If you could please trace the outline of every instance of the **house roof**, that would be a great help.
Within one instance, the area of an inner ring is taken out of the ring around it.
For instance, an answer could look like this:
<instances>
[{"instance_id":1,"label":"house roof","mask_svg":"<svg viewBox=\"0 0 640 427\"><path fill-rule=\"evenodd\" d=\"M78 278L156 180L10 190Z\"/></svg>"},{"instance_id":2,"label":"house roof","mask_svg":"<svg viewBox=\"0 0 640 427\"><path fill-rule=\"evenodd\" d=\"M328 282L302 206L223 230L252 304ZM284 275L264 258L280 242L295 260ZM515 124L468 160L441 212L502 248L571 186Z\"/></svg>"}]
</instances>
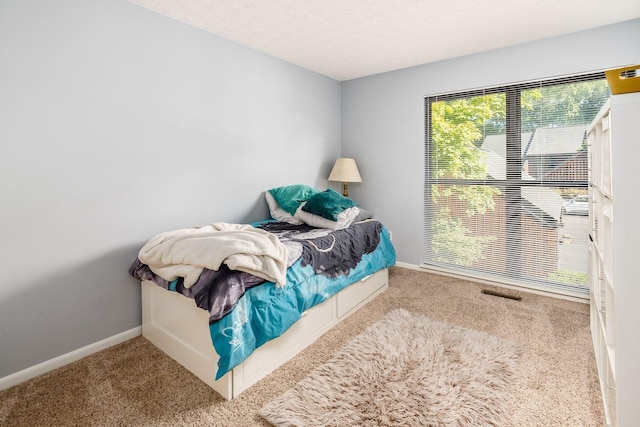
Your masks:
<instances>
[{"instance_id":1,"label":"house roof","mask_svg":"<svg viewBox=\"0 0 640 427\"><path fill-rule=\"evenodd\" d=\"M586 135L586 129L587 125L581 125L579 126L544 128L539 128L535 130L528 145L523 153L523 156L553 155L560 154L573 154L577 152L582 148Z\"/></svg>"},{"instance_id":2,"label":"house roof","mask_svg":"<svg viewBox=\"0 0 640 427\"><path fill-rule=\"evenodd\" d=\"M535 209L536 209L545 216L556 221L560 221L562 205L563 200L561 196L547 187L530 186L532 187L524 186L521 191L522 198L528 202ZM496 153L491 151L481 150L484 155L484 159L487 166L487 174L490 178L498 180L506 180L506 160ZM522 171L521 176L523 180L535 180L532 176Z\"/></svg>"},{"instance_id":3,"label":"house roof","mask_svg":"<svg viewBox=\"0 0 640 427\"><path fill-rule=\"evenodd\" d=\"M563 200L561 196L552 190L546 187L522 187L522 198L531 203L531 205L556 221L560 222L562 205Z\"/></svg>"},{"instance_id":4,"label":"house roof","mask_svg":"<svg viewBox=\"0 0 640 427\"><path fill-rule=\"evenodd\" d=\"M506 134L499 134L497 135L490 135L485 138L481 147L482 150L494 152L495 153L504 159L506 156ZM529 141L531 137L531 132L521 133L521 154L524 155L526 149Z\"/></svg>"},{"instance_id":5,"label":"house roof","mask_svg":"<svg viewBox=\"0 0 640 427\"><path fill-rule=\"evenodd\" d=\"M573 154L578 152L582 148L586 135L586 125L561 127L543 128L538 128L533 132L526 132L521 134L521 155L525 158L531 156L541 156L564 154ZM488 152L492 152L503 158L506 158L506 134L488 135L481 145L481 149Z\"/></svg>"}]
</instances>

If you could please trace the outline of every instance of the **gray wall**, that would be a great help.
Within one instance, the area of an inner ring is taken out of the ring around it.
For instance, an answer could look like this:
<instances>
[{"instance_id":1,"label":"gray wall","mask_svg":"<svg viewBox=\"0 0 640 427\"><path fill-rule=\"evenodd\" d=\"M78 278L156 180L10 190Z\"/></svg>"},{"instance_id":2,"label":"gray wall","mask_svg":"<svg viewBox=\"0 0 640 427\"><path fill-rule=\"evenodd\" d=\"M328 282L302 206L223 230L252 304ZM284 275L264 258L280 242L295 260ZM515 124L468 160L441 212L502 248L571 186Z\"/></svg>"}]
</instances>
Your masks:
<instances>
[{"instance_id":1,"label":"gray wall","mask_svg":"<svg viewBox=\"0 0 640 427\"><path fill-rule=\"evenodd\" d=\"M267 217L261 192L270 187L298 182L324 187L333 160L341 154L356 157L364 182L350 186L351 195L379 216L392 229L399 261L418 264L422 261L422 231L424 132L423 99L425 95L639 63L640 20L567 36L340 83L299 68L190 27L121 0L0 0L0 257L3 275L0 284L0 378L12 373L140 325L139 283L125 273L140 247L150 236L165 230L218 221L243 222Z\"/></svg>"},{"instance_id":2,"label":"gray wall","mask_svg":"<svg viewBox=\"0 0 640 427\"><path fill-rule=\"evenodd\" d=\"M141 325L139 285L126 271L145 240L162 231L219 221L242 222L268 217L262 193L266 188L299 182L324 187L334 159L340 155L340 83L206 33L121 0L0 0L0 377Z\"/></svg>"},{"instance_id":3,"label":"gray wall","mask_svg":"<svg viewBox=\"0 0 640 427\"><path fill-rule=\"evenodd\" d=\"M342 133L343 155L356 158L364 183L354 187L350 194L376 213L392 231L399 261L419 265L423 260L423 245L424 119L424 96L509 83L599 70L640 63L640 19L623 23L528 44L482 53L349 81L342 83Z\"/></svg>"}]
</instances>

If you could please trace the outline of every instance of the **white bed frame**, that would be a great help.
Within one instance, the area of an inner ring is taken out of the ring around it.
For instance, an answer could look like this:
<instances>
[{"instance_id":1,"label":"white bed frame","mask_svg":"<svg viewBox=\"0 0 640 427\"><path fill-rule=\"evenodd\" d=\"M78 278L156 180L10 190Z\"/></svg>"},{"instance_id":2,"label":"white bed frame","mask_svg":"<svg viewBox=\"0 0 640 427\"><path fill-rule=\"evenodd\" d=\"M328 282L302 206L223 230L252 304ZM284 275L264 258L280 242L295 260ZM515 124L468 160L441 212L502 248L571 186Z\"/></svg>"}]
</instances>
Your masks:
<instances>
[{"instance_id":1,"label":"white bed frame","mask_svg":"<svg viewBox=\"0 0 640 427\"><path fill-rule=\"evenodd\" d=\"M324 302L303 313L301 319L281 336L256 349L252 355L241 364L216 381L217 363L218 358L211 341L208 324L208 313L196 306L194 301L175 292L167 291L149 281L142 281L142 335L198 377L225 398L230 400L295 356L331 328L383 292L388 288L388 269L383 269L347 287Z\"/></svg>"}]
</instances>

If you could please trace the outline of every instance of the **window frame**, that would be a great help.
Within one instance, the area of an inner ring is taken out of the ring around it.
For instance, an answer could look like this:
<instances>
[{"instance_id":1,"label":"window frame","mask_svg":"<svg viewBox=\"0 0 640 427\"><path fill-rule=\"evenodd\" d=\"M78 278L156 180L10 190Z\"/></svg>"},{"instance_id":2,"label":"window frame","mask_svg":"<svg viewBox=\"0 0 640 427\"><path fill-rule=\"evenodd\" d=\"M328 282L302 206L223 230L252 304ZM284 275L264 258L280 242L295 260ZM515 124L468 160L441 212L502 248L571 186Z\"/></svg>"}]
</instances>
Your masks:
<instances>
[{"instance_id":1,"label":"window frame","mask_svg":"<svg viewBox=\"0 0 640 427\"><path fill-rule=\"evenodd\" d=\"M424 188L424 250L422 267L456 275L460 274L482 279L488 278L483 271L473 267L457 266L447 266L433 260L431 224L428 217L428 207L432 205L432 184L457 185L489 185L499 187L505 193L506 216L511 219L506 222L507 235L517 237L507 239L507 253L521 253L521 236L522 226L519 213L514 212L519 205L511 202L521 200L521 188L527 187L566 188L588 189L588 179L580 180L548 180L542 179L526 180L522 179L523 162L521 148L523 141L521 141L521 93L526 90L575 83L579 83L605 79L605 72L594 72L564 77L545 79L478 89L427 96L424 97L425 119L425 165ZM506 179L466 179L434 178L434 148L431 137L432 133L431 110L434 102L455 100L504 92L505 96L506 140ZM519 286L557 292L582 298L588 297L588 289L567 284L559 286L552 281L540 287L544 280L533 281L523 277L519 257L511 257L509 268L516 280L496 279L497 274L488 274L490 281Z\"/></svg>"}]
</instances>

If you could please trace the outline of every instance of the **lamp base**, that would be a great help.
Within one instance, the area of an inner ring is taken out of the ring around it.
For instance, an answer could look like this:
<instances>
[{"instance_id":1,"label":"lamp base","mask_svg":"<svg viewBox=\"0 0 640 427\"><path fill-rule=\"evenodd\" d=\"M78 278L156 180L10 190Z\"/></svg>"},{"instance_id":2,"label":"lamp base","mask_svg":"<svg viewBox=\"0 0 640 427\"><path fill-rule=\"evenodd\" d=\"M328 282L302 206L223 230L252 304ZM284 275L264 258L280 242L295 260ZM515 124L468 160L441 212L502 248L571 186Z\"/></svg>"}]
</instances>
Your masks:
<instances>
[{"instance_id":1,"label":"lamp base","mask_svg":"<svg viewBox=\"0 0 640 427\"><path fill-rule=\"evenodd\" d=\"M349 183L345 182L343 184L343 196L348 197L348 184Z\"/></svg>"}]
</instances>

